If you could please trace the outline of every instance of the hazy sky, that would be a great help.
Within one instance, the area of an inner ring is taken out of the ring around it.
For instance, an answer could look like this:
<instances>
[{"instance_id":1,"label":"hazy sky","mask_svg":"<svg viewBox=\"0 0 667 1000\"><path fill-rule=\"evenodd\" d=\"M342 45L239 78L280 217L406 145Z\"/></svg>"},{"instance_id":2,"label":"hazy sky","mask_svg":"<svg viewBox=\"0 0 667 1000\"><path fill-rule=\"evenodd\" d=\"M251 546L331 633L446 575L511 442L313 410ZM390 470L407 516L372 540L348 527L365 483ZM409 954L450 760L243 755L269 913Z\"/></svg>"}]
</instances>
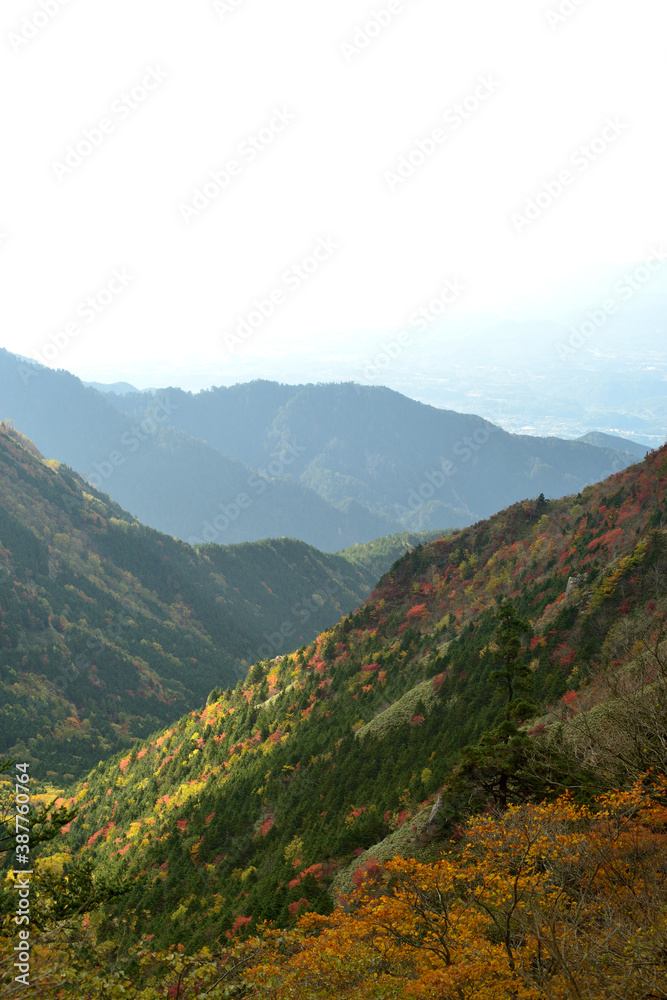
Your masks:
<instances>
[{"instance_id":1,"label":"hazy sky","mask_svg":"<svg viewBox=\"0 0 667 1000\"><path fill-rule=\"evenodd\" d=\"M418 324L417 312L426 306L430 323L486 308L504 315L570 277L585 277L593 267L643 261L667 237L664 117L667 65L664 54L665 0L377 0L370 2L300 0L3 0L0 22L5 50L1 62L3 158L0 250L2 346L88 378L155 383L207 364L229 371L260 354L270 376L272 359L317 350L334 361Z\"/></svg>"}]
</instances>

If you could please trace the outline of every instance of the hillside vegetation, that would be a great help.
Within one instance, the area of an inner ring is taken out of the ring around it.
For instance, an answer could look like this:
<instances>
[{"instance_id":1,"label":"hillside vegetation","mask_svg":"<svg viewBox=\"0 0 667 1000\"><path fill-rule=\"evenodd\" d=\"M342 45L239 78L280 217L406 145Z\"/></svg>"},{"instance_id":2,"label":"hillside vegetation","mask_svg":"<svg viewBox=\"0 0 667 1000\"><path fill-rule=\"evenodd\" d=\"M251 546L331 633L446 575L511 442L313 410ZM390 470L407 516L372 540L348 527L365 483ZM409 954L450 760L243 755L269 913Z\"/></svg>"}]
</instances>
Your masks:
<instances>
[{"instance_id":1,"label":"hillside vegetation","mask_svg":"<svg viewBox=\"0 0 667 1000\"><path fill-rule=\"evenodd\" d=\"M202 704L214 687L233 687L255 660L297 648L361 602L375 584L380 563L385 570L410 544L403 538L379 543L378 559L371 564L322 553L293 538L230 546L205 545L198 550L143 526L108 497L96 491L65 466L43 460L31 441L6 425L0 425L0 753L18 755L32 765L34 776L63 781L83 776L94 765Z\"/></svg>"},{"instance_id":2,"label":"hillside vegetation","mask_svg":"<svg viewBox=\"0 0 667 1000\"><path fill-rule=\"evenodd\" d=\"M431 541L448 533L442 530L434 531L402 532L355 545L342 550L338 554L344 557L354 564L364 567L368 572L374 574L376 583L398 558L413 550L416 546Z\"/></svg>"},{"instance_id":3,"label":"hillside vegetation","mask_svg":"<svg viewBox=\"0 0 667 1000\"><path fill-rule=\"evenodd\" d=\"M92 863L104 880L125 879L125 896L87 918L86 947L70 936L70 961L80 963L86 948L138 941L113 973L149 984L157 974L173 996L195 996L205 982L219 998L232 981L239 996L429 996L476 997L601 996L651 997L664 994L665 798L663 783L638 776L667 770L666 552L665 543L667 448L571 498L527 501L403 556L360 608L292 654L257 662L243 681L131 751L95 768L61 803L79 811L54 849L66 865ZM565 887L592 878L576 912L560 902ZM633 849L639 860L624 884L617 868L630 863ZM334 909L341 887L354 890L342 909ZM617 951L624 932L633 945L624 959ZM527 836L523 867L517 875L516 852ZM587 934L589 966L575 950ZM626 884L635 895L634 910L625 903ZM520 888L518 904L510 906L511 885ZM549 943L564 941L561 962ZM471 808L487 817L468 821Z\"/></svg>"}]
</instances>

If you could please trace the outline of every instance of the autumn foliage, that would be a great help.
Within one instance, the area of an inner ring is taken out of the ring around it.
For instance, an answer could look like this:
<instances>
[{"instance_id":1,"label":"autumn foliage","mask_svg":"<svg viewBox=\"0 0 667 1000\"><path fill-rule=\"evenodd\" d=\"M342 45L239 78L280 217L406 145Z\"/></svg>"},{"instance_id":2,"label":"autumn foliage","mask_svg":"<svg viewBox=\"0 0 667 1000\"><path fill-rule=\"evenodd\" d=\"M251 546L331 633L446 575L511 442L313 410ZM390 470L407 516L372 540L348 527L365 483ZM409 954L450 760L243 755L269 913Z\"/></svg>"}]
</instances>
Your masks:
<instances>
[{"instance_id":1,"label":"autumn foliage","mask_svg":"<svg viewBox=\"0 0 667 1000\"><path fill-rule=\"evenodd\" d=\"M463 842L431 864L397 857L383 866L384 888L378 894L377 871L348 898L347 907L327 916L304 914L289 939L289 947L272 948L247 976L254 987L248 995L278 1000L295 997L314 1000L336 997L381 1000L403 997L473 1000L564 998L666 997L667 991L667 779L644 777L628 791L599 796L592 806L576 805L568 794L549 804L515 807L500 816L472 819Z\"/></svg>"},{"instance_id":2,"label":"autumn foliage","mask_svg":"<svg viewBox=\"0 0 667 1000\"><path fill-rule=\"evenodd\" d=\"M601 1000L661 998L667 996L667 778L647 772L628 790L599 795L591 805L576 804L568 793L550 803L520 806L469 820L463 837L430 863L397 857L383 865L371 864L351 895L329 916L304 911L291 931L261 925L254 936L241 942L234 938L251 920L241 915L217 951L207 948L190 955L182 944L163 952L151 951L149 937L131 951L134 973L118 968L111 974L85 920L82 933L88 938L84 964L79 965L71 946L54 931L34 940L39 997L101 996L155 1000L162 996L216 1000L231 996L269 1000L395 1000L399 998L458 1000ZM309 907L305 896L294 903L294 913ZM8 982L1 997L16 994Z\"/></svg>"},{"instance_id":3,"label":"autumn foliage","mask_svg":"<svg viewBox=\"0 0 667 1000\"><path fill-rule=\"evenodd\" d=\"M34 997L63 1000L71 997L286 1000L418 998L667 1000L667 778L667 684L667 551L665 541L667 450L574 498L523 504L412 552L384 576L370 600L308 646L255 665L234 690L214 690L208 704L100 765L62 800L77 808L43 863L63 854L63 874L35 879ZM12 979L13 928L10 915L0 935L0 1000L21 995ZM123 878L123 896L102 891L111 876Z\"/></svg>"}]
</instances>

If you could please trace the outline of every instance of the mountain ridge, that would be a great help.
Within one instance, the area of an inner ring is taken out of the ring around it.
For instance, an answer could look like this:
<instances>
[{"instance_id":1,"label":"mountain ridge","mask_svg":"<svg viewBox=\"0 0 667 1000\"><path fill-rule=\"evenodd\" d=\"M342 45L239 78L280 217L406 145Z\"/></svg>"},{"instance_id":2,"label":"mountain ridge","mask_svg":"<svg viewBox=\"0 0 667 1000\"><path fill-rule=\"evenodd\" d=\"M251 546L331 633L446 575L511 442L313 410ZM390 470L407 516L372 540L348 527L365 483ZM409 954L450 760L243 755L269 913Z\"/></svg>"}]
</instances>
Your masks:
<instances>
[{"instance_id":1,"label":"mountain ridge","mask_svg":"<svg viewBox=\"0 0 667 1000\"><path fill-rule=\"evenodd\" d=\"M580 488L584 483L582 458L596 466L595 480L632 463L632 457L613 449L604 449L606 465L600 465L601 456L580 447L589 443L511 434L479 417L418 403L387 387L339 383L294 385L258 380L226 388L220 387L194 394L170 388L179 410L175 420L181 430L254 467L259 467L294 442L298 445L290 460L289 473L330 503L339 506L352 499L379 515L406 520L412 527L430 528L429 518L439 516L439 524L462 527L525 495L527 486L551 496L561 495L563 486ZM147 406L145 393L114 399L115 408L140 416Z\"/></svg>"},{"instance_id":2,"label":"mountain ridge","mask_svg":"<svg viewBox=\"0 0 667 1000\"><path fill-rule=\"evenodd\" d=\"M99 489L112 493L114 499L143 523L193 543L254 541L269 537L296 537L332 553L345 546L404 530L400 523L362 510L356 521L305 487L282 476L259 477L253 469L170 426L175 407L168 391L151 397L138 420L119 411L109 402L114 397L89 388L69 373L27 364L0 348L0 397L4 401L0 418L12 420L42 452L69 465ZM287 468L289 456L279 459L283 470Z\"/></svg>"},{"instance_id":3,"label":"mountain ridge","mask_svg":"<svg viewBox=\"0 0 667 1000\"><path fill-rule=\"evenodd\" d=\"M396 532L462 527L528 495L560 496L582 488L633 461L628 455L579 442L510 434L479 417L425 406L384 387L337 384L286 386L263 381L191 395L177 388L119 396L87 388L70 374L29 365L0 350L0 394L4 418L12 418L42 452L66 462L146 524L192 543L253 541L268 537L296 537L330 552Z\"/></svg>"}]
</instances>

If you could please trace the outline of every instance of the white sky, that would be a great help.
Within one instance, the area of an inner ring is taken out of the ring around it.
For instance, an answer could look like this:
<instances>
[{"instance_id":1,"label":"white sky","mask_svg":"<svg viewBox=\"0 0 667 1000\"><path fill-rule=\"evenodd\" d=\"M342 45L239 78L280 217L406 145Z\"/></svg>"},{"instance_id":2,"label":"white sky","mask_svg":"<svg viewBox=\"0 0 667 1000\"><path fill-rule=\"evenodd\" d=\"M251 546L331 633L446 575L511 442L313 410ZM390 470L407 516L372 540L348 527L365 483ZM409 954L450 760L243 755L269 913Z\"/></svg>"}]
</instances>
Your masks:
<instances>
[{"instance_id":1,"label":"white sky","mask_svg":"<svg viewBox=\"0 0 667 1000\"><path fill-rule=\"evenodd\" d=\"M3 0L0 24L3 141L0 258L2 347L33 357L71 322L78 332L64 336L49 362L84 377L115 381L147 369L144 385L178 380L178 371L231 360L222 336L272 291L284 294L274 313L236 352L235 361L255 354L270 358L316 350L334 359L405 325L410 315L454 277L468 285L456 310L508 309L598 265L641 260L667 235L665 112L665 0L374 0L227 0L186 0ZM194 190L233 158L241 170L198 217L186 224L178 207L193 201ZM446 139L409 180L390 189L386 173L439 125ZM565 168L573 182L519 235L510 218ZM112 130L80 165L58 180L53 165L106 117ZM297 290L282 277L324 238L340 245ZM251 163L239 146L270 123L277 108L295 118ZM77 308L85 298L106 288L114 270L133 276L92 323ZM401 7L363 51L342 52L374 12ZM151 69L168 76L131 112L118 103ZM474 94L481 78L494 90L459 128L447 110ZM605 148L584 171L575 151L603 134L607 118L620 124L598 143ZM546 14L559 8L573 11L551 25Z\"/></svg>"}]
</instances>

